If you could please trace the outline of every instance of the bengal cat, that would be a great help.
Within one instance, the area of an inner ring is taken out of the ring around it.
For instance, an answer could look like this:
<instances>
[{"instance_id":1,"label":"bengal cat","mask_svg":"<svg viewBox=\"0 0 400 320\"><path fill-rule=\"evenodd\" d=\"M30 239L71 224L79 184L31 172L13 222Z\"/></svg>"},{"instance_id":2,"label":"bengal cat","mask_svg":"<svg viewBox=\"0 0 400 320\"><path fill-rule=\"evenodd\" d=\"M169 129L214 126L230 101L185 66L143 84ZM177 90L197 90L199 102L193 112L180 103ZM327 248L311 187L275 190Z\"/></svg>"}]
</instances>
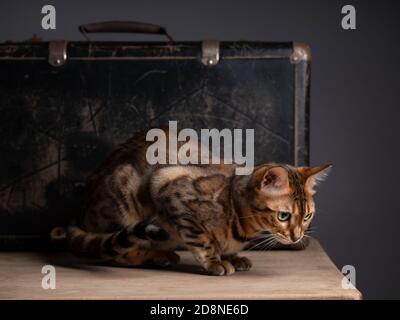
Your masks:
<instances>
[{"instance_id":1,"label":"bengal cat","mask_svg":"<svg viewBox=\"0 0 400 320\"><path fill-rule=\"evenodd\" d=\"M147 264L163 266L179 263L179 257L173 250L184 247L191 251L203 268L211 275L230 275L236 271L249 270L253 263L248 259L237 254L253 240L269 230L274 240L284 244L293 244L302 241L316 210L313 198L315 185L327 175L330 165L311 167L295 167L284 164L265 164L255 167L251 175L243 176L235 175L235 165L149 165L146 160L146 150L150 143L145 141L145 135L139 134L130 139L111 155L106 162L88 178L83 206L75 223L64 233L70 250L76 254L86 257L98 258L113 265L132 266ZM56 228L51 232L54 239L61 238L63 229Z\"/></svg>"}]
</instances>

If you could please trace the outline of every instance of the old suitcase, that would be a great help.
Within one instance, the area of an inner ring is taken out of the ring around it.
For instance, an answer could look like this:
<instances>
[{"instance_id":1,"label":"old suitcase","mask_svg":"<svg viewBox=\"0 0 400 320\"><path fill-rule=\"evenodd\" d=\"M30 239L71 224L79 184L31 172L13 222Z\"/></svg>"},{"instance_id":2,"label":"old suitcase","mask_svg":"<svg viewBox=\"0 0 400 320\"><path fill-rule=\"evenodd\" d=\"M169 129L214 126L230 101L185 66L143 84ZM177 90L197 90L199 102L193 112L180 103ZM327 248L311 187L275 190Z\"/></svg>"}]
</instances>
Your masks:
<instances>
[{"instance_id":1,"label":"old suitcase","mask_svg":"<svg viewBox=\"0 0 400 320\"><path fill-rule=\"evenodd\" d=\"M67 225L79 207L79 199L86 176L115 148L137 131L150 127L165 125L170 120L177 120L182 128L255 128L255 163L271 161L307 166L309 154L308 131L310 63L310 50L306 45L298 43L234 42L205 41L199 42L175 42L169 37L167 42L71 42L61 41L12 43L0 43L0 248L27 248L47 244L49 232L53 226ZM153 25L130 22L108 22L81 26L80 30L86 35L92 32L126 32L167 34L164 28Z\"/></svg>"}]
</instances>

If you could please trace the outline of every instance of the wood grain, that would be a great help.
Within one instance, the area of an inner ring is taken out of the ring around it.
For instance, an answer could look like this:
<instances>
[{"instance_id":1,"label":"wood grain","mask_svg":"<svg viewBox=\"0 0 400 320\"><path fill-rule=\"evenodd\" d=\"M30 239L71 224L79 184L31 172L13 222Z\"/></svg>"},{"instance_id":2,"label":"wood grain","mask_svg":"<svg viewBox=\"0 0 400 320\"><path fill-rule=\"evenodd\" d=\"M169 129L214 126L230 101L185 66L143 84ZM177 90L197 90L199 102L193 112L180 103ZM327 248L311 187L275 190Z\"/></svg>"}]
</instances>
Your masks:
<instances>
[{"instance_id":1,"label":"wood grain","mask_svg":"<svg viewBox=\"0 0 400 320\"><path fill-rule=\"evenodd\" d=\"M188 252L180 252L182 261L180 265L169 269L161 270L134 268L120 268L91 265L66 253L8 252L0 252L0 299L176 299L180 300L189 299L361 299L361 293L355 289L345 289L341 287L342 275L332 262L316 240L312 240L309 247L302 251L282 251L244 252L253 262L253 268L247 272L239 272L227 277L217 277L205 275ZM42 277L41 270L46 263L56 267L56 290L44 290L41 286Z\"/></svg>"}]
</instances>

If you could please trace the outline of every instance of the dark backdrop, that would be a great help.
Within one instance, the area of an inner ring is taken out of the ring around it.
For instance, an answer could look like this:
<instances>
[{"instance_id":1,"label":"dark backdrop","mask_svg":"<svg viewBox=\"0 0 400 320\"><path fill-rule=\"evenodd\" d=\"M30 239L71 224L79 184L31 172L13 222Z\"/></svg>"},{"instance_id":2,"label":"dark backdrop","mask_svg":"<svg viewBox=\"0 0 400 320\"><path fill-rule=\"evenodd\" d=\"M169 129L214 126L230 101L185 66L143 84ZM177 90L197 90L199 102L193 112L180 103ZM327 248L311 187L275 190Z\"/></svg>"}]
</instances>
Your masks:
<instances>
[{"instance_id":1,"label":"dark backdrop","mask_svg":"<svg viewBox=\"0 0 400 320\"><path fill-rule=\"evenodd\" d=\"M53 39L82 40L76 28L79 24L103 20L135 20L165 25L176 40L198 40L209 38L224 40L301 41L312 46L313 54L311 99L311 164L334 163L334 169L328 180L321 186L317 201L319 211L316 217L317 235L339 269L346 264L355 265L357 286L367 298L400 298L400 243L397 238L400 223L399 178L398 168L400 160L398 137L399 133L398 123L400 118L400 44L400 1L324 1L298 0L197 1L179 0L107 1L0 1L0 40L27 40L35 33L45 40ZM45 4L54 4L57 10L57 29L52 31L41 30L41 7ZM341 27L341 7L346 4L355 5L357 12L357 30L344 31ZM116 39L108 35L93 37L97 39ZM133 37L125 35L124 39L146 39L138 36Z\"/></svg>"}]
</instances>

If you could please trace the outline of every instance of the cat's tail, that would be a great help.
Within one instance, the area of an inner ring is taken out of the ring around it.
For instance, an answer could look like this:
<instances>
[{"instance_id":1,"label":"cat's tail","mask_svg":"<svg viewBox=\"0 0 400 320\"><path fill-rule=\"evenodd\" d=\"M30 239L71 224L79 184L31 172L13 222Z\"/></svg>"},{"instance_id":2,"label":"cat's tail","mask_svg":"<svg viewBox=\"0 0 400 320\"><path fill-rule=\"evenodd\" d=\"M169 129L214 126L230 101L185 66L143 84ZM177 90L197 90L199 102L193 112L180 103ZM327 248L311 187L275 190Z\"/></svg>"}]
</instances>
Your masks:
<instances>
[{"instance_id":1,"label":"cat's tail","mask_svg":"<svg viewBox=\"0 0 400 320\"><path fill-rule=\"evenodd\" d=\"M50 236L53 241L60 242L65 242L67 247L73 254L87 258L100 259L110 259L119 256L136 248L149 247L152 241L165 241L169 239L169 234L163 229L151 223L143 221L128 226L114 233L94 233L85 231L75 225L71 226L66 229L57 227L52 230Z\"/></svg>"}]
</instances>

